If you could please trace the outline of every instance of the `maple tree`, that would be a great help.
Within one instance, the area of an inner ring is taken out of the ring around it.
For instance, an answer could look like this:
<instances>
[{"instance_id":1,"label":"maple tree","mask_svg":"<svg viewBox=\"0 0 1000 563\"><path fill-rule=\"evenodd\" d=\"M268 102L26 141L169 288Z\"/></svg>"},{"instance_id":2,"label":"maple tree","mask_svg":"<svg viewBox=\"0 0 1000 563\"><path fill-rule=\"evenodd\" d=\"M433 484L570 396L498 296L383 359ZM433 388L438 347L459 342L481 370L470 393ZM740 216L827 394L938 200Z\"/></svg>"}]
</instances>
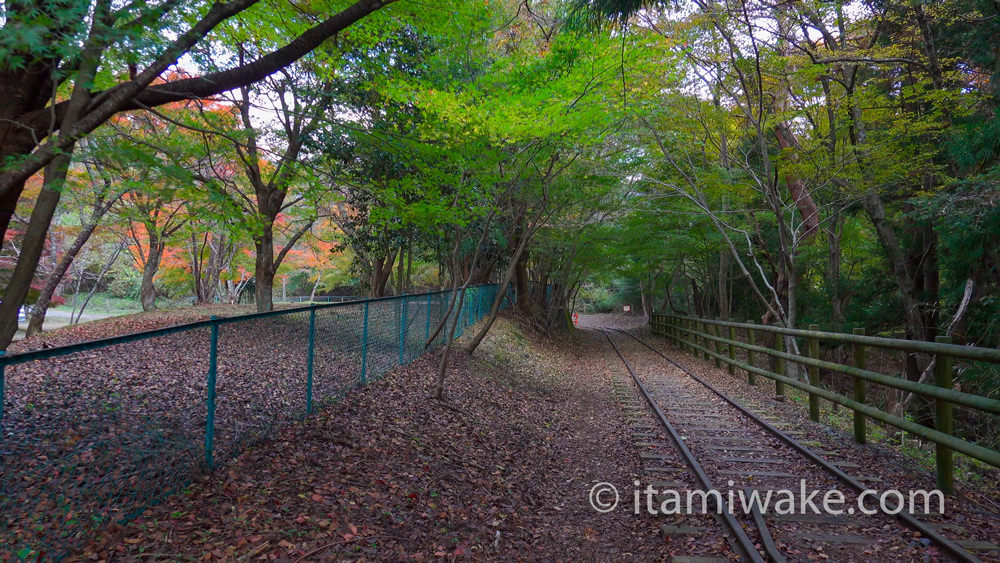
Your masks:
<instances>
[{"instance_id":1,"label":"maple tree","mask_svg":"<svg viewBox=\"0 0 1000 563\"><path fill-rule=\"evenodd\" d=\"M13 2L5 4L0 39L0 91L7 102L0 113L0 239L4 237L28 178L45 168L43 189L33 209L17 264L6 287L0 309L0 341L9 344L17 329L17 313L31 285L76 143L122 111L153 107L180 100L203 98L256 82L300 59L328 39L385 7L394 0L361 0L341 10L320 10L318 19L284 20L286 25L261 27L277 34L272 48L255 60L199 76L153 85L182 55L203 44L217 26L239 15L254 15L257 0L234 0L224 3L199 2L195 6L169 1L113 6L109 0L40 3ZM300 15L299 10L290 8L292 15Z\"/></svg>"}]
</instances>

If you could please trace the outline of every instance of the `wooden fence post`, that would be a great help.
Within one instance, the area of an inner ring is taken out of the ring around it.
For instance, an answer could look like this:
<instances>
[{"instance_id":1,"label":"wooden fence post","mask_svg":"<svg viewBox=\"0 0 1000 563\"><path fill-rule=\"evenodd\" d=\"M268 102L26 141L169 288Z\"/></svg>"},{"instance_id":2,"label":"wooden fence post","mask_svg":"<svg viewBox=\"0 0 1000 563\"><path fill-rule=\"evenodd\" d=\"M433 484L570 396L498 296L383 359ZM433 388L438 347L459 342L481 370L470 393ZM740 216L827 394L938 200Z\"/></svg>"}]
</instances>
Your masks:
<instances>
[{"instance_id":1,"label":"wooden fence post","mask_svg":"<svg viewBox=\"0 0 1000 563\"><path fill-rule=\"evenodd\" d=\"M778 357L776 359L776 367L775 372L781 376L786 376L786 362L784 358ZM775 396L783 401L785 396L784 384L783 382L775 380ZM775 336L775 350L779 352L783 352L785 347L784 335L776 333Z\"/></svg>"},{"instance_id":2,"label":"wooden fence post","mask_svg":"<svg viewBox=\"0 0 1000 563\"><path fill-rule=\"evenodd\" d=\"M809 394L809 415L811 420L819 422L819 396L811 392ZM814 337L809 337L808 342L808 357L812 359L819 359L819 340ZM820 386L819 368L811 365L808 368L808 377L810 385L817 387ZM809 327L809 331L819 331L820 326L812 323Z\"/></svg>"},{"instance_id":3,"label":"wooden fence post","mask_svg":"<svg viewBox=\"0 0 1000 563\"><path fill-rule=\"evenodd\" d=\"M703 353L704 360L709 360L710 356L708 351L709 347L709 341L708 336L704 336L701 340L702 340L702 346L705 350ZM703 321L699 321L700 332L707 335L708 333L707 324Z\"/></svg>"},{"instance_id":4,"label":"wooden fence post","mask_svg":"<svg viewBox=\"0 0 1000 563\"><path fill-rule=\"evenodd\" d=\"M728 372L730 376L735 376L735 368L734 364L735 360L735 346L732 344L728 344L728 354L730 361L728 365ZM728 329L728 336L729 340L736 341L736 331L734 327L730 326Z\"/></svg>"},{"instance_id":5,"label":"wooden fence post","mask_svg":"<svg viewBox=\"0 0 1000 563\"><path fill-rule=\"evenodd\" d=\"M854 409L854 438L857 443L862 444L866 444L866 418L864 414ZM866 348L864 345L855 343L853 346L854 366L859 369L866 369ZM863 403L865 402L866 390L866 381L855 376L853 380L854 393L853 396L854 400ZM853 331L854 335L865 336L865 328L856 328Z\"/></svg>"},{"instance_id":6,"label":"wooden fence post","mask_svg":"<svg viewBox=\"0 0 1000 563\"><path fill-rule=\"evenodd\" d=\"M719 338L721 335L721 327L713 324L712 327L711 335L714 337L712 341L712 350L716 355L714 358L715 367L720 368L721 366L721 360L717 357L721 352L721 344L714 338ZM716 321L720 320L719 316L714 318Z\"/></svg>"},{"instance_id":7,"label":"wooden fence post","mask_svg":"<svg viewBox=\"0 0 1000 563\"><path fill-rule=\"evenodd\" d=\"M747 339L749 345L754 346L756 339L756 333L753 328L747 327ZM754 352L751 350L747 350L747 364L754 367ZM748 384L755 385L756 381L756 376L753 372L747 371ZM753 320L747 320L747 324L753 324Z\"/></svg>"},{"instance_id":8,"label":"wooden fence post","mask_svg":"<svg viewBox=\"0 0 1000 563\"><path fill-rule=\"evenodd\" d=\"M949 494L953 492L954 469L953 464L953 450L941 444L936 444L936 468L937 488L943 492ZM939 398L935 400L936 408L935 426L937 430L950 435L954 435L953 404L943 399ZM945 389L953 389L953 367L951 357L941 354L937 354L935 360L935 382L938 387ZM951 344L951 339L946 336L937 336L935 342L947 344Z\"/></svg>"}]
</instances>

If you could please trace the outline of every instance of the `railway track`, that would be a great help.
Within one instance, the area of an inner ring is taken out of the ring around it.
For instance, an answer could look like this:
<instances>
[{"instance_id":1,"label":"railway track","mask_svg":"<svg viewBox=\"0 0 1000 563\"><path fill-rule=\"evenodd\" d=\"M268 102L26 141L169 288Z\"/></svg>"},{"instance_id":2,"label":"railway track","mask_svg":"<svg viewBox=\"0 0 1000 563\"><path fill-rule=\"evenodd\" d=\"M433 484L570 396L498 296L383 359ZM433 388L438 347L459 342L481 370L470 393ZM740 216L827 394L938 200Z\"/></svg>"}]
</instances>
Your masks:
<instances>
[{"instance_id":1,"label":"railway track","mask_svg":"<svg viewBox=\"0 0 1000 563\"><path fill-rule=\"evenodd\" d=\"M692 475L698 491L719 491L702 507L715 512L716 528L690 525L663 525L664 536L718 535L720 526L733 552L744 561L791 561L827 558L834 561L865 561L879 559L980 561L977 557L927 523L904 511L891 515L899 506L890 498L880 510L878 500L863 503L870 515L859 510L858 496L869 487L846 471L863 469L844 462L834 465L786 432L780 430L701 379L652 346L627 331L601 329L647 404L624 403L634 421L640 420L640 412L652 413L659 425L633 424L650 486L656 493L654 503L637 493L635 501L645 500L643 509L678 509L677 499L689 493ZM815 513L826 494L842 495L841 514ZM666 460L675 458L679 451L687 476L679 474L680 467L670 467ZM653 425L665 429L666 441L657 440ZM761 503L745 502L756 494ZM772 500L760 509L769 492ZM671 486L681 490L667 495Z\"/></svg>"}]
</instances>

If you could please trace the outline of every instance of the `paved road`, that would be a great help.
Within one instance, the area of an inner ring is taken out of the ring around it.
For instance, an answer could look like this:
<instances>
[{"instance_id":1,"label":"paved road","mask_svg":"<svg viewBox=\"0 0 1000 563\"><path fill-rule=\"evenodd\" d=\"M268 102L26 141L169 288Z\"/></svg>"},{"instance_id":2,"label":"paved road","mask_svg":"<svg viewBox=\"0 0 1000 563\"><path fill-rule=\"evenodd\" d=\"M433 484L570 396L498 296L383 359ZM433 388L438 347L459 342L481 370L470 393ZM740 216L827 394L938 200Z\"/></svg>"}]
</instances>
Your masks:
<instances>
[{"instance_id":1,"label":"paved road","mask_svg":"<svg viewBox=\"0 0 1000 563\"><path fill-rule=\"evenodd\" d=\"M71 312L57 309L51 309L47 311L45 320L43 324L43 331L49 331L69 325L71 317ZM111 313L91 312L83 314L79 322L87 322L116 316L120 313ZM28 322L26 321L19 323L19 329L13 340L24 339Z\"/></svg>"}]
</instances>

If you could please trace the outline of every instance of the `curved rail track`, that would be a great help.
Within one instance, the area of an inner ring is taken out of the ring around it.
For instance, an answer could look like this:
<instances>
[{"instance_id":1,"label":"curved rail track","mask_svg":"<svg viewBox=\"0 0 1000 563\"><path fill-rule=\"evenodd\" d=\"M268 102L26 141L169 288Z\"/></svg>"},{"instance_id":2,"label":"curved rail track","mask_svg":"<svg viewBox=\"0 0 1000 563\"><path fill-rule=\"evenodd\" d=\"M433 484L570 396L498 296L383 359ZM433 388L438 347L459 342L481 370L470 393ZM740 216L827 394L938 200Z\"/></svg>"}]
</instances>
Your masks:
<instances>
[{"instance_id":1,"label":"curved rail track","mask_svg":"<svg viewBox=\"0 0 1000 563\"><path fill-rule=\"evenodd\" d=\"M976 562L981 560L931 526L904 511L893 514L899 506L890 501L885 503L886 511L868 515L854 510L858 495L869 488L842 470L851 464L835 466L785 432L772 425L649 344L625 330L611 329L627 337L633 349L624 352L608 330L601 329L691 473L702 491L719 491L721 498L732 499L734 493L748 497L755 492L762 498L770 491L782 491L796 507L802 506L803 497L812 498L817 505L827 491L836 489L844 496L843 515L761 510L759 505L735 515L724 501L722 507L710 506L729 536L729 544L743 561L781 561L805 559L820 553L836 561L896 557L907 553L929 559L940 553L959 561ZM685 374L687 378L667 377L664 372L664 361ZM668 444L645 442L642 446L663 448ZM640 371L624 356L626 352L640 365ZM645 454L646 459L666 458L661 454Z\"/></svg>"}]
</instances>

